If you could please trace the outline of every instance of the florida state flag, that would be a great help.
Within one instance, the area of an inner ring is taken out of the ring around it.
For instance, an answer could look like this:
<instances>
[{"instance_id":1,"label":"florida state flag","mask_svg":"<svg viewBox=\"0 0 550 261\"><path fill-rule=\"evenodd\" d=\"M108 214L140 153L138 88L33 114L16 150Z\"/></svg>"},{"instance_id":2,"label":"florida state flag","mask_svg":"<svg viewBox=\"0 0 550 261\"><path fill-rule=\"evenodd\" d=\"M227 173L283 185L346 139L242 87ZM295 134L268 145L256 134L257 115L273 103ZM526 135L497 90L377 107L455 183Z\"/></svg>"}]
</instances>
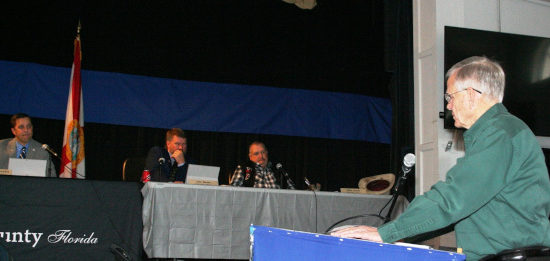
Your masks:
<instances>
[{"instance_id":1,"label":"florida state flag","mask_svg":"<svg viewBox=\"0 0 550 261\"><path fill-rule=\"evenodd\" d=\"M85 178L85 163L84 140L84 123L83 104L81 82L81 50L79 33L80 29L80 23L77 35L74 41L74 59L71 74L70 88L69 92L64 133L62 155L60 170L60 177L67 178Z\"/></svg>"}]
</instances>

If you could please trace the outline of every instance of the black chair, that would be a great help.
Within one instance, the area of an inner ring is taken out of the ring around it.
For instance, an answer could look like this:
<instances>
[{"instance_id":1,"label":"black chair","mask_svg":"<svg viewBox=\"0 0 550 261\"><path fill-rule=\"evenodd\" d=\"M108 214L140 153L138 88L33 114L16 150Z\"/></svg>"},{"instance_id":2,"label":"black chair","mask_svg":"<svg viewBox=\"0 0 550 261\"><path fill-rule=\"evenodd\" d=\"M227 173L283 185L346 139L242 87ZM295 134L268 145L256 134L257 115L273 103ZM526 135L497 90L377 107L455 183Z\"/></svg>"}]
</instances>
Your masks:
<instances>
[{"instance_id":1,"label":"black chair","mask_svg":"<svg viewBox=\"0 0 550 261\"><path fill-rule=\"evenodd\" d=\"M531 261L537 261L550 260L550 247L540 246L529 246L531 247L526 247L515 249L509 250L505 250L495 255L490 255L483 258L479 261L522 261L526 260Z\"/></svg>"},{"instance_id":2,"label":"black chair","mask_svg":"<svg viewBox=\"0 0 550 261\"><path fill-rule=\"evenodd\" d=\"M141 181L141 177L145 164L145 157L128 157L130 158L126 158L123 164L122 171L122 180L125 181Z\"/></svg>"}]
</instances>

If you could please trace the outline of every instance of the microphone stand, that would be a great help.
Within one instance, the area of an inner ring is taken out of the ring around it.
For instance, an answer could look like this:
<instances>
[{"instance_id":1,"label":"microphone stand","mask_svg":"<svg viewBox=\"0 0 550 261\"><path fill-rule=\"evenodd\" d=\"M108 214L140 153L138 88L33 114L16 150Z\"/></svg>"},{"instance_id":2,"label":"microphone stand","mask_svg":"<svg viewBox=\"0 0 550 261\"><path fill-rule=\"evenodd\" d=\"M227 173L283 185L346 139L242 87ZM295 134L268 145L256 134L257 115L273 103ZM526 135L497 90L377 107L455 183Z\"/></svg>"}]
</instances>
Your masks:
<instances>
[{"instance_id":1,"label":"microphone stand","mask_svg":"<svg viewBox=\"0 0 550 261\"><path fill-rule=\"evenodd\" d=\"M157 159L157 164L155 166L151 171L153 171L158 168L159 172L159 177L163 177L164 176L163 165L165 164L165 158L163 157L159 157L158 161ZM160 158L164 159L164 161L159 160L162 159Z\"/></svg>"},{"instance_id":2,"label":"microphone stand","mask_svg":"<svg viewBox=\"0 0 550 261\"><path fill-rule=\"evenodd\" d=\"M48 152L49 164L47 172L49 172L45 175L49 176L52 170L52 167L54 173L56 172L55 167L55 165L52 159L52 156L57 159L58 159L60 163L59 164L61 168L62 161L61 157L51 149L48 145L44 144L42 145L42 149L46 150ZM56 173L57 175L60 173Z\"/></svg>"},{"instance_id":3,"label":"microphone stand","mask_svg":"<svg viewBox=\"0 0 550 261\"><path fill-rule=\"evenodd\" d=\"M401 168L402 176L398 180L393 190L393 196L380 211L377 215L375 214L367 214L359 215L343 219L335 223L328 228L325 232L326 233L330 232L332 228L341 223L345 221L350 220L355 218L364 217L370 216L379 218L383 220L384 224L390 221L393 210L402 187L405 183L407 178L407 174L411 171L415 163L415 154L410 153L405 155L402 169ZM380 216L385 208L391 201L391 205L385 217Z\"/></svg>"},{"instance_id":4,"label":"microphone stand","mask_svg":"<svg viewBox=\"0 0 550 261\"><path fill-rule=\"evenodd\" d=\"M283 175L281 171L277 169L279 174L279 177L280 189L283 189L284 182L283 177Z\"/></svg>"},{"instance_id":5,"label":"microphone stand","mask_svg":"<svg viewBox=\"0 0 550 261\"><path fill-rule=\"evenodd\" d=\"M284 178L285 177L287 185L287 189L294 190L296 189L296 187L294 183L290 178L288 174L289 173L287 173L283 170L282 170Z\"/></svg>"},{"instance_id":6,"label":"microphone stand","mask_svg":"<svg viewBox=\"0 0 550 261\"><path fill-rule=\"evenodd\" d=\"M402 186L406 183L407 178L408 174L412 168L407 169L403 169L401 170L402 176L398 178L398 181L397 181L395 186L394 186L392 198L390 207L385 217L384 218L384 224L389 222L390 220L391 222L391 214L395 206L398 197L401 191Z\"/></svg>"},{"instance_id":7,"label":"microphone stand","mask_svg":"<svg viewBox=\"0 0 550 261\"><path fill-rule=\"evenodd\" d=\"M283 187L283 176L286 180L287 185L287 189L295 190L296 188L296 187L294 183L290 178L288 174L284 169L281 163L277 163L275 167L279 173L281 177L281 190Z\"/></svg>"}]
</instances>

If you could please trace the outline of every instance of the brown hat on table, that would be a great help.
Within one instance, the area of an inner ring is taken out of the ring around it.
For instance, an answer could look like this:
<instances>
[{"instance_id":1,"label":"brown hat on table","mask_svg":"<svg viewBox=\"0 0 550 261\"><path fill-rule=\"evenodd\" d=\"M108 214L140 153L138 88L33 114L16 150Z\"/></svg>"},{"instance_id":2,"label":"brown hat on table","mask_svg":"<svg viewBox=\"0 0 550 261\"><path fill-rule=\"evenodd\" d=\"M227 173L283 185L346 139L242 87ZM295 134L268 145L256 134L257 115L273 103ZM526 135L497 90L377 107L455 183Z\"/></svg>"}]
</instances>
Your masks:
<instances>
[{"instance_id":1,"label":"brown hat on table","mask_svg":"<svg viewBox=\"0 0 550 261\"><path fill-rule=\"evenodd\" d=\"M369 194L384 195L388 195L395 182L395 175L392 173L388 173L386 174L382 174L373 176L365 177L359 180L358 186L361 191L367 191L363 193Z\"/></svg>"}]
</instances>

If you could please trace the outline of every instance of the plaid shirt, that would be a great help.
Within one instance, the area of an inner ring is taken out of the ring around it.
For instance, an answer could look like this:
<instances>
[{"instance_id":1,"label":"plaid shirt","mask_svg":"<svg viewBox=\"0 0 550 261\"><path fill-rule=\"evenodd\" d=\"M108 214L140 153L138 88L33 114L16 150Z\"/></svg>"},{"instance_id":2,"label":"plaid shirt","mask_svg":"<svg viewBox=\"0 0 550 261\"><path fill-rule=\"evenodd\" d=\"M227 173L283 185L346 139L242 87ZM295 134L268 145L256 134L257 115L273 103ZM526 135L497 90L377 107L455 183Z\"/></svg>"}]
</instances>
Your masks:
<instances>
[{"instance_id":1,"label":"plaid shirt","mask_svg":"<svg viewBox=\"0 0 550 261\"><path fill-rule=\"evenodd\" d=\"M274 188L278 189L281 187L277 184L277 180L274 173L271 168L271 162L268 162L267 168L264 168L259 165L256 166L254 172L255 173L254 178L254 183L253 187L258 188ZM242 169L239 165L235 171L234 171L231 184L233 186L243 186L244 180L253 177L246 177Z\"/></svg>"}]
</instances>

